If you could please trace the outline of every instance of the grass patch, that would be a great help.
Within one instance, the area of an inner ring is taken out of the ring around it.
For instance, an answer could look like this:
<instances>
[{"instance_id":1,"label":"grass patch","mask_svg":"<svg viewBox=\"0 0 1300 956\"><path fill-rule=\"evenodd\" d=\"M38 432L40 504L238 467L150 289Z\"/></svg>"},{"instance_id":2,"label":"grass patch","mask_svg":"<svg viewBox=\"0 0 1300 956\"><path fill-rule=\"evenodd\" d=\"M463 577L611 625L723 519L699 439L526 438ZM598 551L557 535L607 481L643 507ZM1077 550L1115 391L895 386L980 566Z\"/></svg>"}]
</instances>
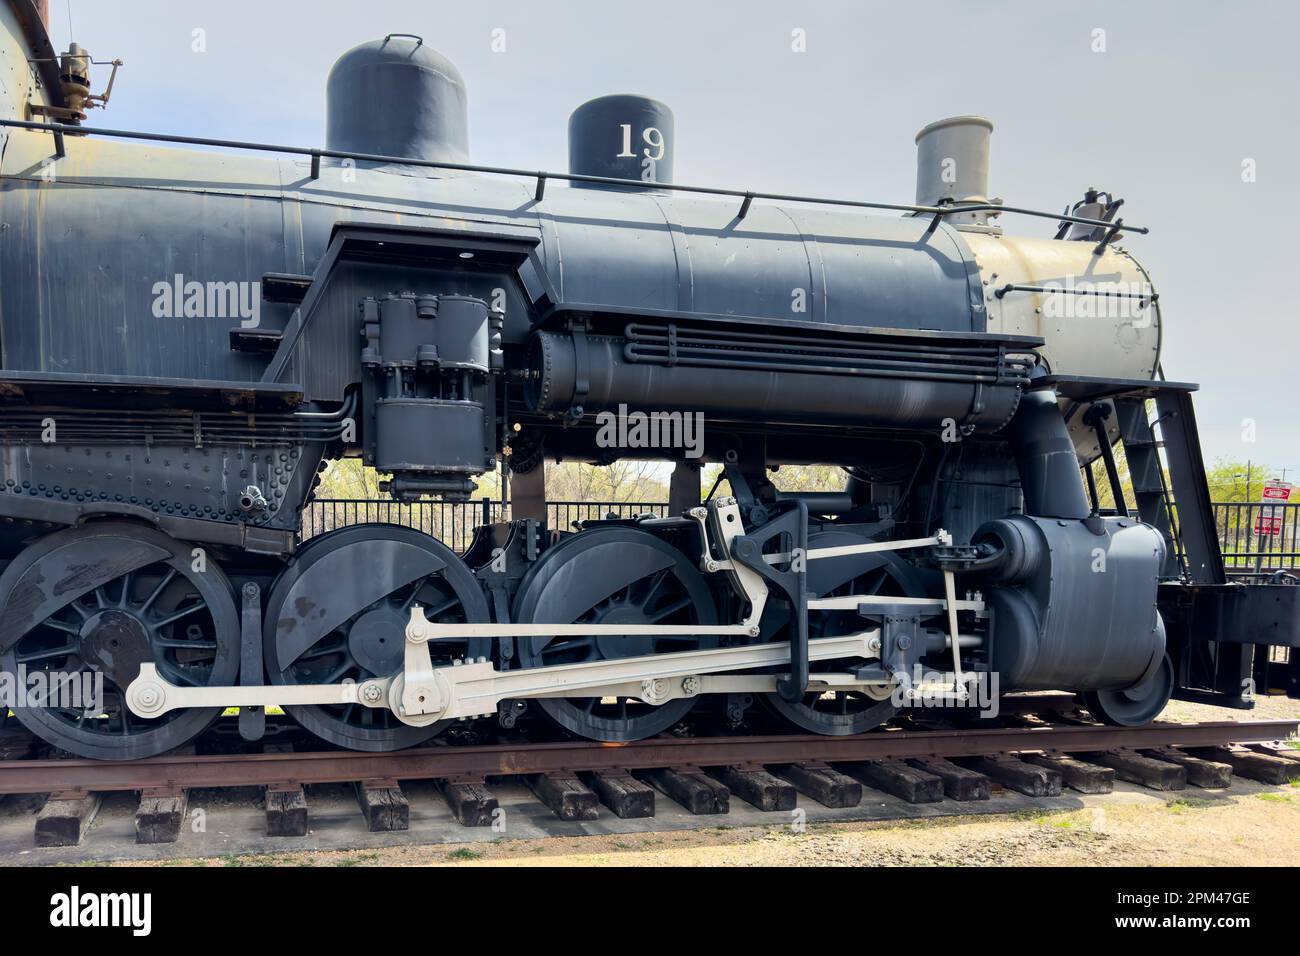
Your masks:
<instances>
[{"instance_id":1,"label":"grass patch","mask_svg":"<svg viewBox=\"0 0 1300 956\"><path fill-rule=\"evenodd\" d=\"M1067 820L1061 819L1063 814L1073 812L1065 809L1053 810L1025 809L1016 811L1012 815L1013 819L1024 822L1029 822L1045 826L1049 825L1067 828L1073 825Z\"/></svg>"},{"instance_id":2,"label":"grass patch","mask_svg":"<svg viewBox=\"0 0 1300 956\"><path fill-rule=\"evenodd\" d=\"M480 858L484 856L483 852L474 850L466 847L461 847L450 852L447 857L448 859L461 860L471 860Z\"/></svg>"},{"instance_id":3,"label":"grass patch","mask_svg":"<svg viewBox=\"0 0 1300 956\"><path fill-rule=\"evenodd\" d=\"M1217 805L1218 801L1193 797L1178 797L1167 802L1166 807L1171 813L1180 814L1190 810L1207 808Z\"/></svg>"},{"instance_id":4,"label":"grass patch","mask_svg":"<svg viewBox=\"0 0 1300 956\"><path fill-rule=\"evenodd\" d=\"M1284 803L1292 803L1292 799L1291 795L1269 792L1256 794L1259 799L1271 802Z\"/></svg>"}]
</instances>

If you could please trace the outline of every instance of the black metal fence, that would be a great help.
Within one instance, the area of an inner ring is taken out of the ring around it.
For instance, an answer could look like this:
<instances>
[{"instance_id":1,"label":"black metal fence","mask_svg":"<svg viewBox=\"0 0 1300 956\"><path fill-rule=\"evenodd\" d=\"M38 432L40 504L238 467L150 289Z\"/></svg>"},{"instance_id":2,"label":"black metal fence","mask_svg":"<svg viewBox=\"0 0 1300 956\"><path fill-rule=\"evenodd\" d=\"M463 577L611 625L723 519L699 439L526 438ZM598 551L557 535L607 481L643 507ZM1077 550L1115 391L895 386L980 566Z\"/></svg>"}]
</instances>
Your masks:
<instances>
[{"instance_id":1,"label":"black metal fence","mask_svg":"<svg viewBox=\"0 0 1300 956\"><path fill-rule=\"evenodd\" d=\"M510 503L484 498L463 502L418 501L404 504L390 499L316 499L305 508L301 534L305 538L348 525L370 522L393 523L415 528L438 538L459 552L469 546L475 526L510 519ZM1279 570L1300 570L1300 503L1267 506L1257 503L1216 503L1213 510L1226 569L1232 575L1267 575ZM554 529L571 529L576 521L612 517L629 517L640 514L666 515L667 502L621 502L553 501L547 504L548 526ZM1277 533L1258 533L1266 529Z\"/></svg>"},{"instance_id":2,"label":"black metal fence","mask_svg":"<svg viewBox=\"0 0 1300 956\"><path fill-rule=\"evenodd\" d=\"M338 528L355 524L373 522L397 524L415 528L436 537L454 550L463 551L469 546L476 526L510 519L510 505L489 497L463 502L419 501L407 503L386 499L317 499L309 503L304 511L301 533L304 539ZM606 502L552 501L547 503L547 525L554 530L571 529L576 521L613 517L623 518L643 514L666 515L668 506L666 502Z\"/></svg>"},{"instance_id":3,"label":"black metal fence","mask_svg":"<svg viewBox=\"0 0 1300 956\"><path fill-rule=\"evenodd\" d=\"M1279 570L1300 570L1300 503L1279 504L1243 503L1214 503L1214 515L1225 566L1229 574L1236 576L1270 574Z\"/></svg>"}]
</instances>

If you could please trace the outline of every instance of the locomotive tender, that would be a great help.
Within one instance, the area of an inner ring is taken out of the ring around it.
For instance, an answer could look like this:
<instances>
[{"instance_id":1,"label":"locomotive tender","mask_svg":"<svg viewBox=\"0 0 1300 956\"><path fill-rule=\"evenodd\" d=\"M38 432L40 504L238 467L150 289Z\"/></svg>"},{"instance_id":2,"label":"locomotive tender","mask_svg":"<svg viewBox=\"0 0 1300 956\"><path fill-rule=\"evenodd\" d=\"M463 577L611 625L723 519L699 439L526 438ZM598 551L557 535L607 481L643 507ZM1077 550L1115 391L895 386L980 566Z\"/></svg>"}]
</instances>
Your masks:
<instances>
[{"instance_id":1,"label":"locomotive tender","mask_svg":"<svg viewBox=\"0 0 1300 956\"><path fill-rule=\"evenodd\" d=\"M863 733L928 693L960 704L980 678L999 688L1079 691L1095 716L1121 725L1150 721L1177 689L1244 698L1242 679L1260 676L1252 643L1298 645L1293 587L1228 585L1214 536L1189 391L1161 375L1162 310L1144 269L1125 247L1119 200L1093 190L1061 216L1054 239L1011 236L999 223L1023 212L988 196L988 120L957 116L920 131L915 205L782 197L674 185L671 111L646 97L601 97L572 114L568 175L485 169L469 162L466 87L454 66L418 37L394 34L344 53L328 76L326 148L297 149L103 130L84 122L95 99L86 51L55 55L36 3L10 0L1 11L0 368L0 669L103 674L102 707L18 707L16 718L49 743L82 756L129 760L179 747L235 705L243 735L255 740L273 703L329 743L370 751L423 743L458 721L495 717L507 725L532 706L575 735L613 742L667 732L694 711L742 724L753 707L811 733ZM730 493L700 499L698 461L676 450L672 515L544 528L544 461L666 454L598 441L597 415L627 411L704 416L703 461L722 462ZM481 528L464 555L412 528L365 523L299 541L300 518L326 464L348 455L376 467L394 498L465 498L504 459L514 491L514 521ZM792 462L842 466L842 493L781 492L772 471ZM1126 503L1113 456L1116 441L1126 450L1134 501ZM1103 509L1095 472L1103 470L1117 505Z\"/></svg>"}]
</instances>

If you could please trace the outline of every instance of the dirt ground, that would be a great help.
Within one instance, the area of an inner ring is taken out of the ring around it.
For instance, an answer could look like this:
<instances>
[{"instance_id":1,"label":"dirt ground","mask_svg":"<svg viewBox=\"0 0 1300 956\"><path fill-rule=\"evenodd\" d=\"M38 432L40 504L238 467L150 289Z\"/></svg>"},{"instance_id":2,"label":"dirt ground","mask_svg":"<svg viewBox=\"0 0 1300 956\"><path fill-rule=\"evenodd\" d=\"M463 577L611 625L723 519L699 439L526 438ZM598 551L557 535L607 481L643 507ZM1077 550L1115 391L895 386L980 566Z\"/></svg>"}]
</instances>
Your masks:
<instances>
[{"instance_id":1,"label":"dirt ground","mask_svg":"<svg viewBox=\"0 0 1300 956\"><path fill-rule=\"evenodd\" d=\"M690 866L1027 866L1200 865L1294 866L1300 864L1300 784L1287 787L1251 787L1247 793L1215 794L1193 788L1169 795L1146 791L1085 798L1089 805L1080 810L1023 813L991 817L957 816L906 822L812 824L801 830L788 825L743 828L715 827L692 831L485 842L452 846L408 846L356 851L291 853L171 862L167 865L226 866ZM1300 701L1265 697L1252 712L1172 702L1161 719L1183 721L1300 719Z\"/></svg>"},{"instance_id":2,"label":"dirt ground","mask_svg":"<svg viewBox=\"0 0 1300 956\"><path fill-rule=\"evenodd\" d=\"M1300 788L1293 785L1226 797L1207 797L1200 791L1187 791L1137 803L1111 802L1066 812L1027 812L1001 817L950 817L902 823L813 824L801 833L789 826L753 828L716 827L697 831L536 840L507 840L451 846L409 846L357 851L294 853L172 862L164 865L231 866L623 866L646 867L675 866L1109 866L1114 865L1163 866L1210 865L1293 866L1300 862Z\"/></svg>"},{"instance_id":3,"label":"dirt ground","mask_svg":"<svg viewBox=\"0 0 1300 956\"><path fill-rule=\"evenodd\" d=\"M1238 720L1300 720L1300 699L1293 699L1282 696L1257 698L1255 707L1251 710L1242 710L1178 701L1170 701L1159 719L1166 721L1189 722Z\"/></svg>"}]
</instances>

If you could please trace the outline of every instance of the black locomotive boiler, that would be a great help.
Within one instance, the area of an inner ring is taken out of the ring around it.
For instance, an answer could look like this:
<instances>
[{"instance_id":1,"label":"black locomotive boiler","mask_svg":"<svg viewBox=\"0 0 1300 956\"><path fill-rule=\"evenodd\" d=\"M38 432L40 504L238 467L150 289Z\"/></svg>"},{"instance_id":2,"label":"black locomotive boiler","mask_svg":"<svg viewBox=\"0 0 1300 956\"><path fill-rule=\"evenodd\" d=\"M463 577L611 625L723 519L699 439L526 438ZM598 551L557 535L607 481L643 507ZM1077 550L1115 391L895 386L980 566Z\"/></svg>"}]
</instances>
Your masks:
<instances>
[{"instance_id":1,"label":"black locomotive boiler","mask_svg":"<svg viewBox=\"0 0 1300 956\"><path fill-rule=\"evenodd\" d=\"M423 743L454 724L537 709L572 734L614 742L650 737L703 712L741 723L752 706L808 733L860 734L928 696L960 704L978 687L1078 691L1095 716L1121 725L1152 720L1173 693L1202 689L1240 700L1259 643L1298 645L1293 587L1228 585L1210 518L1189 386L1162 378L1160 301L1125 238L1146 232L1119 219L1119 201L1093 189L1064 216L1023 210L988 197L989 121L957 116L920 131L916 203L896 205L695 188L671 182L675 137L668 107L641 96L600 97L572 114L568 174L489 169L469 161L466 87L455 67L418 37L395 34L345 52L327 79L325 148L305 149L128 132L89 125L91 55L77 47L56 56L32 0L9 0L0 11L1 58L17 77L0 104L0 479L0 669L103 677L96 707L16 707L17 719L54 746L85 756L121 760L162 753L191 739L231 706L251 739L273 703L330 744L380 751ZM380 471L393 497L464 499L504 460L514 493L513 521L482 527L464 555L413 528L363 523L301 541L298 529L323 467L350 455ZM558 457L601 463L633 455L678 457L671 515L545 528L544 462ZM701 455L603 442L599 422L608 413L703 417ZM789 463L841 466L843 491L805 495L778 490L772 470ZM1039 217L1058 229L1053 238L1014 237L1000 224ZM722 463L727 493L699 494L699 462ZM1127 501L1113 461L1122 442L1133 480ZM1101 507L1098 472L1119 504Z\"/></svg>"}]
</instances>

